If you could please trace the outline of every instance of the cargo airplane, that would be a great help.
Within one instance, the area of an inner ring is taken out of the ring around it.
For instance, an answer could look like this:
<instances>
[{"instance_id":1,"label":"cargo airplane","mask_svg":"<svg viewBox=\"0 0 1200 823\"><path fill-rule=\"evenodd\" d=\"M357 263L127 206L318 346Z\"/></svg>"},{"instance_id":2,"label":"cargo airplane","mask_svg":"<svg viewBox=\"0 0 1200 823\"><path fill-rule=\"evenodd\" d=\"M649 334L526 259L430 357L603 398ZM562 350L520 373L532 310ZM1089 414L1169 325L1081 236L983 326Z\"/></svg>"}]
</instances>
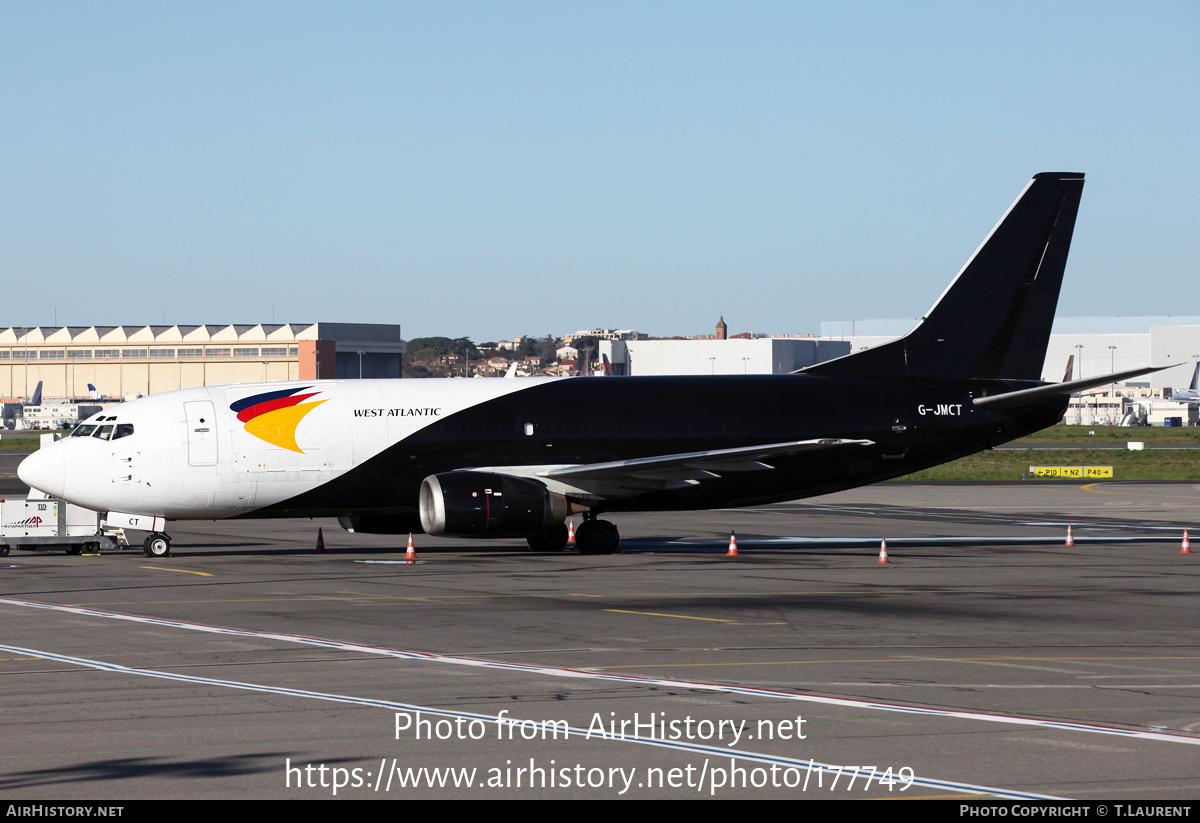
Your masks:
<instances>
[{"instance_id":1,"label":"cargo airplane","mask_svg":"<svg viewBox=\"0 0 1200 823\"><path fill-rule=\"evenodd\" d=\"M1170 399L1176 402L1191 403L1200 403L1200 360L1196 364L1191 381L1187 390L1174 390Z\"/></svg>"},{"instance_id":2,"label":"cargo airplane","mask_svg":"<svg viewBox=\"0 0 1200 823\"><path fill-rule=\"evenodd\" d=\"M168 555L167 520L335 516L352 532L395 534L418 532L467 538L525 538L536 550L561 550L567 541L566 517L582 515L576 543L585 554L611 553L619 547L619 531L603 513L747 506L808 497L886 480L977 452L1060 422L1072 393L1153 369L1057 383L1040 381L1044 358L1084 181L1081 173L1045 173L1035 176L937 301L908 335L883 345L782 375L440 380L310 380L188 389L141 398L103 411L83 422L71 435L28 457L19 467L19 477L37 490L104 513L109 524L146 529L146 553Z\"/></svg>"}]
</instances>

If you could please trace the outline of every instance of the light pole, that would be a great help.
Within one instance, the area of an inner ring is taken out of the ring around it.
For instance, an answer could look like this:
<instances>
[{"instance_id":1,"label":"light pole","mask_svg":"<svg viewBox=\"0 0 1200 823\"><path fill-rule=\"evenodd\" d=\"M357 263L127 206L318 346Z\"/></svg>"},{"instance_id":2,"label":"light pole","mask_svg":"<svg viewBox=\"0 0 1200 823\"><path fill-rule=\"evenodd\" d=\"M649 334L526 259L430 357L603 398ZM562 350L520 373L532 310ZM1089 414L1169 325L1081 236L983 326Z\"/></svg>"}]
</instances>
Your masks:
<instances>
[{"instance_id":1,"label":"light pole","mask_svg":"<svg viewBox=\"0 0 1200 823\"><path fill-rule=\"evenodd\" d=\"M1110 353L1110 374L1115 373L1115 351L1117 346L1113 345L1109 345ZM1111 394L1113 410L1114 422L1117 414L1116 407L1115 378L1111 385Z\"/></svg>"},{"instance_id":2,"label":"light pole","mask_svg":"<svg viewBox=\"0 0 1200 823\"><path fill-rule=\"evenodd\" d=\"M708 358L710 361L710 366L711 374L715 376L715 356L711 356Z\"/></svg>"},{"instance_id":3,"label":"light pole","mask_svg":"<svg viewBox=\"0 0 1200 823\"><path fill-rule=\"evenodd\" d=\"M357 352L359 363L359 377L360 381L363 377L363 356L365 352L361 351Z\"/></svg>"},{"instance_id":4,"label":"light pole","mask_svg":"<svg viewBox=\"0 0 1200 823\"><path fill-rule=\"evenodd\" d=\"M24 346L24 388L23 399L27 402L29 398L28 389L28 361L29 357L28 338L29 328L24 326L23 330Z\"/></svg>"},{"instance_id":5,"label":"light pole","mask_svg":"<svg viewBox=\"0 0 1200 823\"><path fill-rule=\"evenodd\" d=\"M1083 344L1078 344L1074 347L1078 350L1076 358L1078 373L1075 379L1082 379L1082 352ZM1077 407L1077 425L1082 425L1082 411L1085 402L1081 392L1079 399L1079 403Z\"/></svg>"}]
</instances>

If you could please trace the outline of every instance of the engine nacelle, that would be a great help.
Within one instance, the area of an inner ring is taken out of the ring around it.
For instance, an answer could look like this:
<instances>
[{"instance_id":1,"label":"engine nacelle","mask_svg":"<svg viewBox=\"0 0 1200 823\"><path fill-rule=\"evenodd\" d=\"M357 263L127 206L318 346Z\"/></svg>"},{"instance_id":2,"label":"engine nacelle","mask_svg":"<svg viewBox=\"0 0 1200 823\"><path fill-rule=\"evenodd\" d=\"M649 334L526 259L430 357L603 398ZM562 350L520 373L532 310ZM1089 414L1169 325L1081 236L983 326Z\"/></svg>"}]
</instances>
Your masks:
<instances>
[{"instance_id":1,"label":"engine nacelle","mask_svg":"<svg viewBox=\"0 0 1200 823\"><path fill-rule=\"evenodd\" d=\"M485 472L459 471L429 476L423 481L419 496L420 521L426 534L465 537L526 537L565 519L569 511L568 502L564 496L552 492L535 480Z\"/></svg>"}]
</instances>

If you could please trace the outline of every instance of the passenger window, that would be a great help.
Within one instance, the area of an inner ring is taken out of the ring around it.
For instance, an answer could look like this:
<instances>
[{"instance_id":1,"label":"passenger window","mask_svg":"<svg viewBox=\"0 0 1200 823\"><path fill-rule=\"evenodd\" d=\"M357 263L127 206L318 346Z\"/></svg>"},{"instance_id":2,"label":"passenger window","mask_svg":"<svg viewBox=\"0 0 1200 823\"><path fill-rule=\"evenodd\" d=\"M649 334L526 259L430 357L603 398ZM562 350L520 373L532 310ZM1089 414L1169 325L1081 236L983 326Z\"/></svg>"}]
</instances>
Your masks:
<instances>
[{"instance_id":1,"label":"passenger window","mask_svg":"<svg viewBox=\"0 0 1200 823\"><path fill-rule=\"evenodd\" d=\"M112 439L115 440L134 434L134 428L133 424L118 424Z\"/></svg>"},{"instance_id":2,"label":"passenger window","mask_svg":"<svg viewBox=\"0 0 1200 823\"><path fill-rule=\"evenodd\" d=\"M93 436L105 441L110 440L114 426L110 425L106 425L98 428L98 429Z\"/></svg>"}]
</instances>

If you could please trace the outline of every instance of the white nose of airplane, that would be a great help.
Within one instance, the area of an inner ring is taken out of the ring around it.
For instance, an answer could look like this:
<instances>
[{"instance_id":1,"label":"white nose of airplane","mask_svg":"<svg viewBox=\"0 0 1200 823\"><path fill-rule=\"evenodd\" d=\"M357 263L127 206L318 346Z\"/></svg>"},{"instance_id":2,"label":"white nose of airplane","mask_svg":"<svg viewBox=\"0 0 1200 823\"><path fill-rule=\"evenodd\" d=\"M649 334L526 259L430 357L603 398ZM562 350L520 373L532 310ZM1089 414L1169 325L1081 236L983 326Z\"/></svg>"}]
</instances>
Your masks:
<instances>
[{"instance_id":1,"label":"white nose of airplane","mask_svg":"<svg viewBox=\"0 0 1200 823\"><path fill-rule=\"evenodd\" d=\"M63 449L49 446L26 457L19 465L17 471L19 479L32 488L55 497L63 497L65 493L65 470Z\"/></svg>"}]
</instances>

